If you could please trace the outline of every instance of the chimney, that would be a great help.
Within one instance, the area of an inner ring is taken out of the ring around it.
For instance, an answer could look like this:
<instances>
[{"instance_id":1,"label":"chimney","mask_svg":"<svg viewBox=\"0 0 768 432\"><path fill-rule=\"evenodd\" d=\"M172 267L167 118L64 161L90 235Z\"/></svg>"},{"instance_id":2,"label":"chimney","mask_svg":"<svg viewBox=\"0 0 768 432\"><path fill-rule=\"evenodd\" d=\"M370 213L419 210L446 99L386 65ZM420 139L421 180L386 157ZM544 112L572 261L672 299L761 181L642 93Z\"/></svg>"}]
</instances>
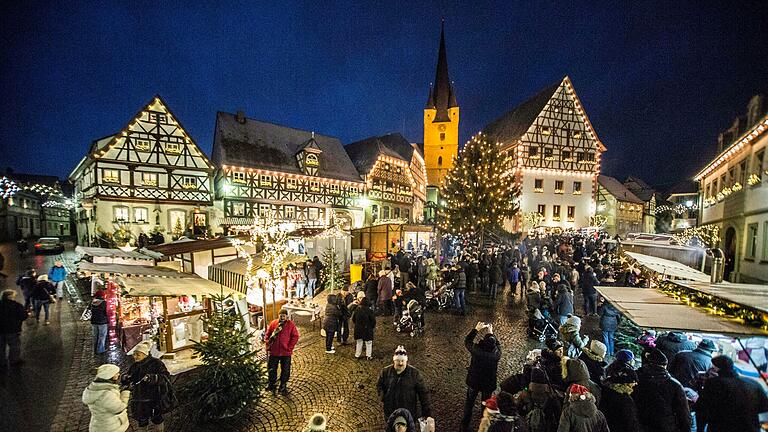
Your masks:
<instances>
[{"instance_id":1,"label":"chimney","mask_svg":"<svg viewBox=\"0 0 768 432\"><path fill-rule=\"evenodd\" d=\"M246 120L244 113L245 112L241 110L237 110L236 115L235 117L237 122L241 124L245 124Z\"/></svg>"}]
</instances>

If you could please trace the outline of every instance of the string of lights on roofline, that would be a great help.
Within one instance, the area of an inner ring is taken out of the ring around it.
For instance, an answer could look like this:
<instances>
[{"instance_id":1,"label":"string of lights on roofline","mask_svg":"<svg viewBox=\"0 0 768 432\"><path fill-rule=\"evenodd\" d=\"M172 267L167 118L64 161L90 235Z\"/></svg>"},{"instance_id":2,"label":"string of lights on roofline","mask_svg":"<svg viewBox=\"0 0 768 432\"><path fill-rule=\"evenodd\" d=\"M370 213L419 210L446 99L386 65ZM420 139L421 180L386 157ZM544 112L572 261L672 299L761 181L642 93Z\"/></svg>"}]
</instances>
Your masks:
<instances>
[{"instance_id":1,"label":"string of lights on roofline","mask_svg":"<svg viewBox=\"0 0 768 432\"><path fill-rule=\"evenodd\" d=\"M67 199L59 187L36 183L31 183L19 185L13 180L5 176L0 179L0 196L3 199L9 199L16 195L19 191L28 191L43 197L49 198L41 204L43 207L56 208L74 208L74 203L71 199ZM64 201L55 199L64 199Z\"/></svg>"}]
</instances>

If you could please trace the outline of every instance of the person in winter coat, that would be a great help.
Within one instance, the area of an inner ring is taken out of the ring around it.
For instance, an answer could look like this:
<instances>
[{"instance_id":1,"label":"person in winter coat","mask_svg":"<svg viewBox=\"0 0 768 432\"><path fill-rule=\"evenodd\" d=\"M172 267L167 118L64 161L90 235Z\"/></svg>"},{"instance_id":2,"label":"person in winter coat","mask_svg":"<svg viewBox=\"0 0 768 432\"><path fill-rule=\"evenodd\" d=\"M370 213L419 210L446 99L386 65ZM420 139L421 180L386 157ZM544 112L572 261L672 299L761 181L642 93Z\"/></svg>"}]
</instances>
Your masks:
<instances>
[{"instance_id":1,"label":"person in winter coat","mask_svg":"<svg viewBox=\"0 0 768 432\"><path fill-rule=\"evenodd\" d=\"M22 322L27 319L28 315L23 305L16 301L16 292L13 290L4 290L0 298L0 370L8 366L8 364L15 366L22 363L21 354L21 342ZM6 359L6 345L8 348L8 356Z\"/></svg>"},{"instance_id":2,"label":"person in winter coat","mask_svg":"<svg viewBox=\"0 0 768 432\"><path fill-rule=\"evenodd\" d=\"M699 344L697 348L691 351L682 351L676 354L670 363L668 369L671 374L685 387L694 388L698 375L709 370L712 365L712 354L718 350L715 344L711 339L703 339Z\"/></svg>"},{"instance_id":3,"label":"person in winter coat","mask_svg":"<svg viewBox=\"0 0 768 432\"><path fill-rule=\"evenodd\" d=\"M397 408L404 408L416 417L431 417L431 407L428 389L425 384L420 371L412 366L408 365L408 359L407 352L403 346L398 346L393 356L393 364L386 367L381 371L377 383L377 391L380 399L383 403L383 413L386 420ZM421 405L421 416L418 415L418 405Z\"/></svg>"},{"instance_id":4,"label":"person in winter coat","mask_svg":"<svg viewBox=\"0 0 768 432\"><path fill-rule=\"evenodd\" d=\"M29 268L25 273L17 278L16 284L21 288L24 299L24 307L25 311L30 312L33 306L32 298L32 294L36 281L37 276L36 272L33 268Z\"/></svg>"},{"instance_id":5,"label":"person in winter coat","mask_svg":"<svg viewBox=\"0 0 768 432\"><path fill-rule=\"evenodd\" d=\"M598 384L602 382L607 364L604 360L606 352L606 348L604 344L596 340L591 340L589 347L584 348L582 353L578 358L584 362L589 372L590 380Z\"/></svg>"},{"instance_id":6,"label":"person in winter coat","mask_svg":"<svg viewBox=\"0 0 768 432\"><path fill-rule=\"evenodd\" d=\"M365 296L372 310L376 307L378 296L378 279L374 274L370 274L367 279L365 285Z\"/></svg>"},{"instance_id":7,"label":"person in winter coat","mask_svg":"<svg viewBox=\"0 0 768 432\"><path fill-rule=\"evenodd\" d=\"M527 309L530 314L536 310L542 311L544 304L543 298L537 282L532 282L526 293L526 297Z\"/></svg>"},{"instance_id":8,"label":"person in winter coat","mask_svg":"<svg viewBox=\"0 0 768 432\"><path fill-rule=\"evenodd\" d=\"M490 398L497 385L497 377L498 363L501 357L501 350L499 341L493 334L492 324L478 322L475 328L470 331L465 338L464 344L471 356L466 379L467 391L462 422L461 430L468 430L478 392L483 400Z\"/></svg>"},{"instance_id":9,"label":"person in winter coat","mask_svg":"<svg viewBox=\"0 0 768 432\"><path fill-rule=\"evenodd\" d=\"M453 270L457 272L457 274L453 282L454 296L455 306L457 310L462 315L466 315L466 311L465 292L467 284L466 275L463 269L457 266Z\"/></svg>"},{"instance_id":10,"label":"person in winter coat","mask_svg":"<svg viewBox=\"0 0 768 432\"><path fill-rule=\"evenodd\" d=\"M565 391L566 387L562 375L562 367L561 365L564 354L564 348L562 342L555 338L550 338L545 341L546 347L541 352L540 362L542 367L548 378L548 382L556 389L560 391Z\"/></svg>"},{"instance_id":11,"label":"person in winter coat","mask_svg":"<svg viewBox=\"0 0 768 432\"><path fill-rule=\"evenodd\" d=\"M100 290L94 294L94 297L89 307L91 311L91 317L90 321L92 326L93 344L94 353L99 354L106 352L108 341L108 324L107 305L104 299L104 292Z\"/></svg>"},{"instance_id":12,"label":"person in winter coat","mask_svg":"<svg viewBox=\"0 0 768 432\"><path fill-rule=\"evenodd\" d=\"M288 319L288 312L284 309L280 309L278 319L273 320L267 327L265 334L265 346L268 356L267 368L268 370L268 383L267 390L272 391L273 395L277 390L277 369L279 364L281 370L280 377L280 386L279 390L283 393L287 391L287 383L290 377L291 363L292 354L300 336L295 324L293 321Z\"/></svg>"},{"instance_id":13,"label":"person in winter coat","mask_svg":"<svg viewBox=\"0 0 768 432\"><path fill-rule=\"evenodd\" d=\"M54 266L49 270L48 274L48 278L55 288L55 294L60 301L63 297L63 289L65 280L67 276L67 272L63 265L63 261L55 261Z\"/></svg>"},{"instance_id":14,"label":"person in winter coat","mask_svg":"<svg viewBox=\"0 0 768 432\"><path fill-rule=\"evenodd\" d=\"M495 299L497 295L497 291L504 286L504 279L502 270L498 260L494 260L489 270L489 296L491 299Z\"/></svg>"},{"instance_id":15,"label":"person in winter coat","mask_svg":"<svg viewBox=\"0 0 768 432\"><path fill-rule=\"evenodd\" d=\"M597 404L599 404L601 396L601 389L599 385L589 379L589 373L587 368L583 361L566 357L564 357L561 362L562 368L562 375L564 384L569 387L573 384L577 384L586 387L593 396Z\"/></svg>"},{"instance_id":16,"label":"person in winter coat","mask_svg":"<svg viewBox=\"0 0 768 432\"><path fill-rule=\"evenodd\" d=\"M525 422L519 414L515 404L514 396L509 393L502 391L497 394L487 399L483 402L484 408L483 415L477 432L528 432Z\"/></svg>"},{"instance_id":17,"label":"person in winter coat","mask_svg":"<svg viewBox=\"0 0 768 432\"><path fill-rule=\"evenodd\" d=\"M132 417L137 420L139 427L148 427L150 420L155 426L155 430L162 431L164 422L163 414L169 412L174 406L167 401L176 399L170 381L170 374L162 361L150 355L151 342L145 341L138 344L134 349L133 356L135 360L122 379L124 384L131 388L130 406Z\"/></svg>"},{"instance_id":18,"label":"person in winter coat","mask_svg":"<svg viewBox=\"0 0 768 432\"><path fill-rule=\"evenodd\" d=\"M690 341L684 333L672 331L660 336L655 339L655 347L661 351L670 362L678 352L685 351L692 351L698 346L692 341Z\"/></svg>"},{"instance_id":19,"label":"person in winter coat","mask_svg":"<svg viewBox=\"0 0 768 432\"><path fill-rule=\"evenodd\" d=\"M397 408L386 420L386 432L420 432L412 415L407 409L401 408Z\"/></svg>"},{"instance_id":20,"label":"person in winter coat","mask_svg":"<svg viewBox=\"0 0 768 432\"><path fill-rule=\"evenodd\" d=\"M379 277L377 291L378 291L377 295L379 308L386 315L391 315L394 313L392 300L393 290L393 280L390 276L391 271L383 270L379 272Z\"/></svg>"},{"instance_id":21,"label":"person in winter coat","mask_svg":"<svg viewBox=\"0 0 768 432\"><path fill-rule=\"evenodd\" d=\"M599 313L600 319L599 323L602 334L603 342L606 347L606 354L610 356L614 356L615 344L614 346L615 338L615 332L617 331L619 323L619 318L620 314L617 309L610 304L605 302L599 307Z\"/></svg>"},{"instance_id":22,"label":"person in winter coat","mask_svg":"<svg viewBox=\"0 0 768 432\"><path fill-rule=\"evenodd\" d=\"M435 262L434 258L428 258L426 264L426 277L427 289L434 292L437 287L440 276L438 267Z\"/></svg>"},{"instance_id":23,"label":"person in winter coat","mask_svg":"<svg viewBox=\"0 0 768 432\"><path fill-rule=\"evenodd\" d=\"M586 387L576 384L569 386L567 401L562 412L557 432L610 432L606 419L602 412L597 409L595 398Z\"/></svg>"},{"instance_id":24,"label":"person in winter coat","mask_svg":"<svg viewBox=\"0 0 768 432\"><path fill-rule=\"evenodd\" d=\"M355 301L355 297L349 291L349 286L344 286L341 290L338 299L338 305L341 312L339 320L339 325L337 335L337 341L343 345L346 345L349 337L349 319L351 315L350 306Z\"/></svg>"},{"instance_id":25,"label":"person in winter coat","mask_svg":"<svg viewBox=\"0 0 768 432\"><path fill-rule=\"evenodd\" d=\"M574 315L573 297L572 293L564 283L557 286L557 296L555 300L555 304L553 306L554 311L557 316L559 325L564 325L569 315Z\"/></svg>"},{"instance_id":26,"label":"person in winter coat","mask_svg":"<svg viewBox=\"0 0 768 432\"><path fill-rule=\"evenodd\" d=\"M84 391L82 397L83 403L88 406L91 416L89 427L89 432L125 432L129 427L129 423L127 411L128 403L131 393L127 390L121 390L119 385L120 371L118 366L111 364L104 364L99 366L94 381L89 384Z\"/></svg>"},{"instance_id":27,"label":"person in winter coat","mask_svg":"<svg viewBox=\"0 0 768 432\"><path fill-rule=\"evenodd\" d=\"M666 369L667 359L663 352L655 348L645 353L643 365L637 372L638 378L638 384L633 391L632 396L636 404L642 432L690 432L691 426L690 410L682 385L670 375Z\"/></svg>"},{"instance_id":28,"label":"person in winter coat","mask_svg":"<svg viewBox=\"0 0 768 432\"><path fill-rule=\"evenodd\" d=\"M558 427L558 422L562 408L562 393L555 389L552 385L545 371L540 368L531 368L530 381L527 388L515 395L515 399L527 426L528 432L556 432Z\"/></svg>"},{"instance_id":29,"label":"person in winter coat","mask_svg":"<svg viewBox=\"0 0 768 432\"><path fill-rule=\"evenodd\" d=\"M34 305L34 311L37 322L39 323L41 309L45 309L45 325L49 325L49 308L53 294L55 293L55 288L48 280L48 275L43 275L37 276L37 281L33 289L31 297Z\"/></svg>"},{"instance_id":30,"label":"person in winter coat","mask_svg":"<svg viewBox=\"0 0 768 432\"><path fill-rule=\"evenodd\" d=\"M517 291L521 278L520 269L517 263L513 262L507 269L506 276L508 281L510 285L510 290L512 295L515 296L517 295Z\"/></svg>"},{"instance_id":31,"label":"person in winter coat","mask_svg":"<svg viewBox=\"0 0 768 432\"><path fill-rule=\"evenodd\" d=\"M599 282L592 268L587 266L580 279L581 287L584 300L584 306L585 314L590 314L588 315L596 314L597 310L597 292L595 286L599 285Z\"/></svg>"},{"instance_id":32,"label":"person in winter coat","mask_svg":"<svg viewBox=\"0 0 768 432\"><path fill-rule=\"evenodd\" d=\"M366 357L368 360L372 360L372 345L376 323L376 319L374 314L370 307L367 297L361 300L359 305L355 309L352 315L352 319L354 326L354 337L356 342L355 357L359 359L362 355L363 345L365 345Z\"/></svg>"},{"instance_id":33,"label":"person in winter coat","mask_svg":"<svg viewBox=\"0 0 768 432\"><path fill-rule=\"evenodd\" d=\"M573 315L569 315L566 320L566 321L559 329L560 338L563 342L565 355L572 358L578 358L581 353L583 348L587 346L589 339L586 335L582 336L580 335L581 325L581 319L577 316Z\"/></svg>"},{"instance_id":34,"label":"person in winter coat","mask_svg":"<svg viewBox=\"0 0 768 432\"><path fill-rule=\"evenodd\" d=\"M768 398L760 384L753 380L739 376L734 367L733 360L727 356L718 356L711 360L713 365L717 370L718 376L710 378L706 381L696 404L696 415L697 427L699 431L707 430L709 432L757 432L761 430L759 414L768 412Z\"/></svg>"},{"instance_id":35,"label":"person in winter coat","mask_svg":"<svg viewBox=\"0 0 768 432\"><path fill-rule=\"evenodd\" d=\"M327 296L327 301L323 323L323 329L326 334L326 343L325 345L326 349L325 354L331 354L335 353L335 347L333 346L333 342L335 334L338 330L342 316L342 312L338 305L339 299L336 295L332 294Z\"/></svg>"},{"instance_id":36,"label":"person in winter coat","mask_svg":"<svg viewBox=\"0 0 768 432\"><path fill-rule=\"evenodd\" d=\"M640 425L638 417L637 409L631 395L638 380L635 370L630 366L623 362L622 366L614 367L611 372L603 382L601 400L599 406L600 411L604 413L610 430L614 431L635 432L640 432Z\"/></svg>"},{"instance_id":37,"label":"person in winter coat","mask_svg":"<svg viewBox=\"0 0 768 432\"><path fill-rule=\"evenodd\" d=\"M613 375L615 370L621 369L630 368L634 370L634 355L631 350L623 349L617 352L612 363L607 366L605 374L609 376Z\"/></svg>"}]
</instances>

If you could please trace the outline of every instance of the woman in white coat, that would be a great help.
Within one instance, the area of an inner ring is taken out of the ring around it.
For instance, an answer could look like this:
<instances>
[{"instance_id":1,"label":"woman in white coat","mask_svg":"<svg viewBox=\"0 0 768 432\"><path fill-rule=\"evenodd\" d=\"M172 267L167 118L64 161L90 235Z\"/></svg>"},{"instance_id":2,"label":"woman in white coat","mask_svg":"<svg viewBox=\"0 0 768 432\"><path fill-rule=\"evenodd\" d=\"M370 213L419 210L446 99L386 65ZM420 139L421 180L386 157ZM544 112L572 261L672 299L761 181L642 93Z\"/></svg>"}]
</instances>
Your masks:
<instances>
[{"instance_id":1,"label":"woman in white coat","mask_svg":"<svg viewBox=\"0 0 768 432\"><path fill-rule=\"evenodd\" d=\"M96 378L83 392L82 400L88 407L91 413L91 418L88 431L95 432L125 432L129 426L127 407L130 395L128 390L120 391L119 382L120 368L112 364L102 364L97 371Z\"/></svg>"}]
</instances>

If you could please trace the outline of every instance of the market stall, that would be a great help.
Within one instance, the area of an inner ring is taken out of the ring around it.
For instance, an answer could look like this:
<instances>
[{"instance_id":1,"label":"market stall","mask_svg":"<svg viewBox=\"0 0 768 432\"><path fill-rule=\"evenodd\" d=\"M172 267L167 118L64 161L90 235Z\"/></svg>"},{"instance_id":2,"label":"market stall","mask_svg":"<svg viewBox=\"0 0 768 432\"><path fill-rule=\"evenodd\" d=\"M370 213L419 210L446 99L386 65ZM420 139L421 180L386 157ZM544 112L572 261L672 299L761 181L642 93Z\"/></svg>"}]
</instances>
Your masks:
<instances>
[{"instance_id":1,"label":"market stall","mask_svg":"<svg viewBox=\"0 0 768 432\"><path fill-rule=\"evenodd\" d=\"M664 277L702 282L706 282L710 280L710 276L704 273L679 262L667 259L635 252L624 251L624 254L637 262L641 266Z\"/></svg>"},{"instance_id":2,"label":"market stall","mask_svg":"<svg viewBox=\"0 0 768 432\"><path fill-rule=\"evenodd\" d=\"M434 227L427 225L419 225L386 223L352 230L352 237L351 246L355 249L365 249L368 253L368 261L378 261L386 258L387 253L395 253L400 249L411 250L415 253L425 249L436 249Z\"/></svg>"},{"instance_id":3,"label":"market stall","mask_svg":"<svg viewBox=\"0 0 768 432\"><path fill-rule=\"evenodd\" d=\"M75 251L81 260L94 263L106 263L136 265L154 265L156 261L163 258L163 254L146 249L132 250L128 251L120 249L115 249L92 247L76 246Z\"/></svg>"}]
</instances>

